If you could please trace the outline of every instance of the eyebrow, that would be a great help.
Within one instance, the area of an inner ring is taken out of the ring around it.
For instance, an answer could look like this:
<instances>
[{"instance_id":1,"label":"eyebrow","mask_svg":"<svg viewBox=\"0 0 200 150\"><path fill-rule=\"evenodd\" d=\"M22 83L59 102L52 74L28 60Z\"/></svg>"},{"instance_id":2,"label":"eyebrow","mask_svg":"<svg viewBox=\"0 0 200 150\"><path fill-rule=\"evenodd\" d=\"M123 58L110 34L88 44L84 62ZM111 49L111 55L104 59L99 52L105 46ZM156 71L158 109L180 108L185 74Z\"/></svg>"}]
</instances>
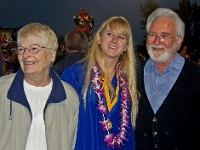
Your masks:
<instances>
[{"instance_id":1,"label":"eyebrow","mask_svg":"<svg viewBox=\"0 0 200 150\"><path fill-rule=\"evenodd\" d=\"M166 34L164 35L172 35L168 32L161 32L160 35L162 34L162 35ZM150 33L154 33L157 34L155 32L148 32Z\"/></svg>"}]
</instances>

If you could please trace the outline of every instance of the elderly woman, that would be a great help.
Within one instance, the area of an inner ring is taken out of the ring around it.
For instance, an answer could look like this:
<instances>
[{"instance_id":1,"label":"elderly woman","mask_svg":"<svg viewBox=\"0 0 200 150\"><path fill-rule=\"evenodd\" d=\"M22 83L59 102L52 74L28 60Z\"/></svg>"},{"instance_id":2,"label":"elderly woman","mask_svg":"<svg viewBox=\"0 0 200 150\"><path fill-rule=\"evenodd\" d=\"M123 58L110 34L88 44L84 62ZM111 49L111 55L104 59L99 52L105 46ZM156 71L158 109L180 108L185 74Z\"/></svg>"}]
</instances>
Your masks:
<instances>
[{"instance_id":1,"label":"elderly woman","mask_svg":"<svg viewBox=\"0 0 200 150\"><path fill-rule=\"evenodd\" d=\"M17 44L18 46L16 50L21 69L20 68L16 74L11 74L0 78L0 145L0 149L7 150L39 150L69 150L74 149L76 134L77 119L79 104L78 96L74 89L68 84L61 81L55 73L50 69L55 59L56 51L58 47L57 38L54 32L48 26L38 23L31 23L19 30L17 40L18 38Z\"/></svg>"}]
</instances>

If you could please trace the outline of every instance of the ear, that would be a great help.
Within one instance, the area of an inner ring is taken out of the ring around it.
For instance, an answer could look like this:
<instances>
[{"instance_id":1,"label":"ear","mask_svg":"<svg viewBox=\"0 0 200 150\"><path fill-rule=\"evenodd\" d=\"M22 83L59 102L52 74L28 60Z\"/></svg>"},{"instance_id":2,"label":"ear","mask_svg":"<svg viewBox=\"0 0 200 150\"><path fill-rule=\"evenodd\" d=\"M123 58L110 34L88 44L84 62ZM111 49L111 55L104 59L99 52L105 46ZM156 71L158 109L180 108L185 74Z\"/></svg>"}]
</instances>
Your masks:
<instances>
[{"instance_id":1,"label":"ear","mask_svg":"<svg viewBox=\"0 0 200 150\"><path fill-rule=\"evenodd\" d=\"M177 42L177 46L178 46L182 43L184 38L183 37L179 37L178 41Z\"/></svg>"},{"instance_id":2,"label":"ear","mask_svg":"<svg viewBox=\"0 0 200 150\"><path fill-rule=\"evenodd\" d=\"M50 57L52 58L50 58L51 62L54 62L56 58L56 52L53 52L49 55L52 55Z\"/></svg>"},{"instance_id":3,"label":"ear","mask_svg":"<svg viewBox=\"0 0 200 150\"><path fill-rule=\"evenodd\" d=\"M128 46L129 45L127 45L124 50L125 52L127 50Z\"/></svg>"},{"instance_id":4,"label":"ear","mask_svg":"<svg viewBox=\"0 0 200 150\"><path fill-rule=\"evenodd\" d=\"M70 51L67 46L65 48L66 53L70 53L68 52Z\"/></svg>"}]
</instances>

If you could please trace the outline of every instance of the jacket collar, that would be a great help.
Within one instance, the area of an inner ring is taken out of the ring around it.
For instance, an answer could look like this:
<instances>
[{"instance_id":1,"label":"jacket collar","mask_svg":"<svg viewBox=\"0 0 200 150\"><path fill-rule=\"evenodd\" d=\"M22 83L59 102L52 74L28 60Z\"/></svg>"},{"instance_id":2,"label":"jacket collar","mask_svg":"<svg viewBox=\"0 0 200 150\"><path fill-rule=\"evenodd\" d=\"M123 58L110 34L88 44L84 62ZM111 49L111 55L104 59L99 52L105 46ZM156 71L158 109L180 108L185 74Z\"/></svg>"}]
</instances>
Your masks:
<instances>
[{"instance_id":1,"label":"jacket collar","mask_svg":"<svg viewBox=\"0 0 200 150\"><path fill-rule=\"evenodd\" d=\"M21 67L16 74L16 75L12 83L8 92L8 93L7 97L12 101L14 101L22 105L23 105L28 108L31 113L31 111L30 106L26 98L24 90L23 82L24 78L24 74L22 70L21 71ZM45 108L46 109L49 104L52 103L58 103L64 101L66 98L66 93L62 83L58 76L57 76L53 70L50 70L50 77L52 78L53 84L52 90L46 103Z\"/></svg>"}]
</instances>

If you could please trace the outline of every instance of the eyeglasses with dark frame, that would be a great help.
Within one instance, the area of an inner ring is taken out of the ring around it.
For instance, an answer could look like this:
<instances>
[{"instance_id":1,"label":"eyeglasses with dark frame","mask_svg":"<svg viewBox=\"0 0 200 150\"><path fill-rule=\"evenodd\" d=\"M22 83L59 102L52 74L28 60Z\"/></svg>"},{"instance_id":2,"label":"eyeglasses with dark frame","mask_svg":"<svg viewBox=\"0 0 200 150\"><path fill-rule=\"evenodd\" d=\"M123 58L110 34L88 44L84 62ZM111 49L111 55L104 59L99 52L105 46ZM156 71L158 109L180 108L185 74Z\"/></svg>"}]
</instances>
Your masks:
<instances>
[{"instance_id":1,"label":"eyeglasses with dark frame","mask_svg":"<svg viewBox=\"0 0 200 150\"><path fill-rule=\"evenodd\" d=\"M20 46L16 48L16 53L17 55L21 55L26 51L24 50L28 49L28 51L32 54L38 53L39 52L41 48L47 48L45 47L37 44L33 44L28 47L26 47Z\"/></svg>"},{"instance_id":2,"label":"eyeglasses with dark frame","mask_svg":"<svg viewBox=\"0 0 200 150\"><path fill-rule=\"evenodd\" d=\"M176 37L179 35L172 36L168 34L162 34L159 36L154 33L148 33L147 36L149 40L154 41L159 37L161 42L163 42L167 41L172 38Z\"/></svg>"}]
</instances>

